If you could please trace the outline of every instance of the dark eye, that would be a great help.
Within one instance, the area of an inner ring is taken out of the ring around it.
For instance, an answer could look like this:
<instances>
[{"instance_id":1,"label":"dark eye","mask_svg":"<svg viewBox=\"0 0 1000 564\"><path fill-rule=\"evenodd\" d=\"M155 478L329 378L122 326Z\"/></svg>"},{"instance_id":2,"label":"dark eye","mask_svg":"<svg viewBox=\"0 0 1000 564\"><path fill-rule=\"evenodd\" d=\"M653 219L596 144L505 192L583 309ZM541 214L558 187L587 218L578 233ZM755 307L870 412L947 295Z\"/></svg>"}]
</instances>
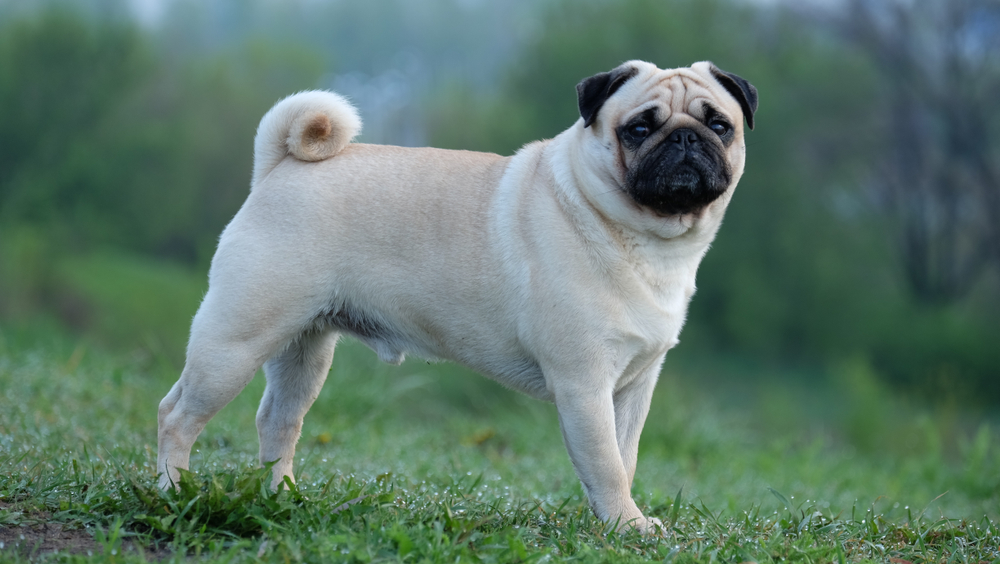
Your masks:
<instances>
[{"instance_id":1,"label":"dark eye","mask_svg":"<svg viewBox=\"0 0 1000 564\"><path fill-rule=\"evenodd\" d=\"M642 123L637 123L628 127L627 131L629 135L635 138L641 139L646 137L650 134L651 130L646 124Z\"/></svg>"},{"instance_id":2,"label":"dark eye","mask_svg":"<svg viewBox=\"0 0 1000 564\"><path fill-rule=\"evenodd\" d=\"M731 130L729 124L723 121L716 120L711 122L709 126L719 137L723 136Z\"/></svg>"}]
</instances>

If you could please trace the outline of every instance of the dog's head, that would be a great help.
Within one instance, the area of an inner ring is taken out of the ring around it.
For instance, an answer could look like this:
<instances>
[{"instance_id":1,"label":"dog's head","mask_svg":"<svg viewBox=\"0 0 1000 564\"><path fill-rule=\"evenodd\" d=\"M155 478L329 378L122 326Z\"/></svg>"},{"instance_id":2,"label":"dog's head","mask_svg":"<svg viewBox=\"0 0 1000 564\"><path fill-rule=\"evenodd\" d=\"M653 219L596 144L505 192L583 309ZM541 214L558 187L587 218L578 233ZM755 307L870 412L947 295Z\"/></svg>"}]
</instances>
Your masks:
<instances>
[{"instance_id":1,"label":"dog's head","mask_svg":"<svg viewBox=\"0 0 1000 564\"><path fill-rule=\"evenodd\" d=\"M688 68L663 70L643 61L629 61L612 70L583 80L577 87L581 118L575 126L579 148L591 171L618 187L617 197L624 199L623 205L631 205L658 216L700 215L723 195L732 191L743 172L745 156L744 123L752 130L757 102L757 90L741 77L722 71L709 62L699 62Z\"/></svg>"}]
</instances>

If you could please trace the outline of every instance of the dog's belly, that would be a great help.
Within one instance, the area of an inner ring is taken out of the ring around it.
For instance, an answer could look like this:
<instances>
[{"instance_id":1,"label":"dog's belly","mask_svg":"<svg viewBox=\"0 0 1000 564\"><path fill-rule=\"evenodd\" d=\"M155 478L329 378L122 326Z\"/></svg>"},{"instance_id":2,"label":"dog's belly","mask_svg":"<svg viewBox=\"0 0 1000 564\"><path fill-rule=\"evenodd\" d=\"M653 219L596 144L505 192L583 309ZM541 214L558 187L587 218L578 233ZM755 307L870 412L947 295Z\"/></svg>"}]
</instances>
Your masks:
<instances>
[{"instance_id":1,"label":"dog's belly","mask_svg":"<svg viewBox=\"0 0 1000 564\"><path fill-rule=\"evenodd\" d=\"M538 362L512 340L505 341L494 332L489 337L476 335L476 331L466 333L459 339L443 337L440 331L427 330L416 323L403 321L369 307L359 307L354 304L334 304L317 317L317 323L354 337L376 352L382 361L392 364L400 364L408 354L428 360L448 360L460 363L510 388L541 400L552 401L552 396Z\"/></svg>"},{"instance_id":2,"label":"dog's belly","mask_svg":"<svg viewBox=\"0 0 1000 564\"><path fill-rule=\"evenodd\" d=\"M478 359L481 363L486 364L491 360L495 361L491 364L477 368L480 372L507 387L535 398L546 401L553 401L553 396L547 387L545 378L537 361L525 354L503 357L499 355L491 359Z\"/></svg>"}]
</instances>

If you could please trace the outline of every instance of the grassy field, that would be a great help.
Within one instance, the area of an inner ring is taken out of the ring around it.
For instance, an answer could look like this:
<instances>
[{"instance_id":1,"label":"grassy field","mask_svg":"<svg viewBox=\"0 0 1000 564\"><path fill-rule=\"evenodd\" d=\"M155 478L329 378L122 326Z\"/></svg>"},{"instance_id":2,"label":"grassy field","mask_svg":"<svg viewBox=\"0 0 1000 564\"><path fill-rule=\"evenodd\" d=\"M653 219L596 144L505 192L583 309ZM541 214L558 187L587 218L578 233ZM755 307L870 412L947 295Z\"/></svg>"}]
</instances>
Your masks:
<instances>
[{"instance_id":1,"label":"grassy field","mask_svg":"<svg viewBox=\"0 0 1000 564\"><path fill-rule=\"evenodd\" d=\"M179 336L203 289L203 277L112 256L99 256L80 264L101 263L91 269L70 265L61 279L84 304L92 338L71 337L56 325L38 321L0 330L0 561L436 562L656 561L675 562L1000 562L1000 441L989 417L948 400L933 408L906 401L884 389L863 359L846 360L821 377L680 355L669 357L643 436L634 495L645 513L661 518L669 529L656 537L611 533L593 519L564 449L554 408L508 391L457 366L410 360L398 368L379 363L374 354L350 339L341 344L324 391L306 419L297 462L298 487L275 494L264 488L264 472L256 468L255 410L263 389L262 375L212 421L200 439L179 493L162 494L154 488L156 405L177 378Z\"/></svg>"},{"instance_id":2,"label":"grassy field","mask_svg":"<svg viewBox=\"0 0 1000 564\"><path fill-rule=\"evenodd\" d=\"M272 561L659 561L694 562L796 561L991 562L999 558L1000 454L989 426L983 425L952 450L940 434L940 415L891 412L916 437L895 449L884 446L899 429L875 418L868 442L856 446L834 426L822 433L815 418L780 430L783 415L762 414L752 399L741 410L705 394L697 383L666 369L643 438L634 493L643 509L670 525L661 538L609 533L592 517L563 448L554 409L498 387L455 366L409 361L399 368L378 364L375 355L352 341L343 342L324 391L307 418L299 452L297 488L274 495L265 489L262 471L254 468L256 438L253 417L263 386L260 376L209 425L197 444L191 469L178 493L163 495L154 490L155 406L177 376L171 366L148 355L111 355L67 339L6 331L0 345L0 560L135 561L151 560ZM804 401L789 390L777 403Z\"/></svg>"}]
</instances>

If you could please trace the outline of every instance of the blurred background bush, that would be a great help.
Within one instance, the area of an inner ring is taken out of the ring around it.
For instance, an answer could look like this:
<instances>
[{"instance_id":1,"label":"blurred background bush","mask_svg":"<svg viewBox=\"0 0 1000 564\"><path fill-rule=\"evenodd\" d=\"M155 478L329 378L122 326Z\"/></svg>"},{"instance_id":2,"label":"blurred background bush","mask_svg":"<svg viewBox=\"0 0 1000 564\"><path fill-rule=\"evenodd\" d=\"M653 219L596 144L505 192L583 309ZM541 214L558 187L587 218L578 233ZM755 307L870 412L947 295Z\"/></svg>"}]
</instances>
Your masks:
<instances>
[{"instance_id":1,"label":"blurred background bush","mask_svg":"<svg viewBox=\"0 0 1000 564\"><path fill-rule=\"evenodd\" d=\"M858 409L876 418L879 404L864 405L864 398L896 397L979 410L1000 407L1000 51L1000 5L991 0L831 0L813 3L736 0L388 0L380 1L156 0L0 1L0 324L10 331L65 331L113 348L142 351L180 367L188 324L198 304L217 236L248 194L254 129L265 111L283 95L310 88L334 89L354 99L366 122L361 141L494 151L507 155L531 140L555 135L577 119L575 83L634 57L668 68L706 59L755 83L761 95L756 130L748 133L748 166L718 238L704 262L682 344L669 356L666 367L725 381L732 392L779 389L769 382L845 390L855 407L819 405L818 410Z\"/></svg>"}]
</instances>

